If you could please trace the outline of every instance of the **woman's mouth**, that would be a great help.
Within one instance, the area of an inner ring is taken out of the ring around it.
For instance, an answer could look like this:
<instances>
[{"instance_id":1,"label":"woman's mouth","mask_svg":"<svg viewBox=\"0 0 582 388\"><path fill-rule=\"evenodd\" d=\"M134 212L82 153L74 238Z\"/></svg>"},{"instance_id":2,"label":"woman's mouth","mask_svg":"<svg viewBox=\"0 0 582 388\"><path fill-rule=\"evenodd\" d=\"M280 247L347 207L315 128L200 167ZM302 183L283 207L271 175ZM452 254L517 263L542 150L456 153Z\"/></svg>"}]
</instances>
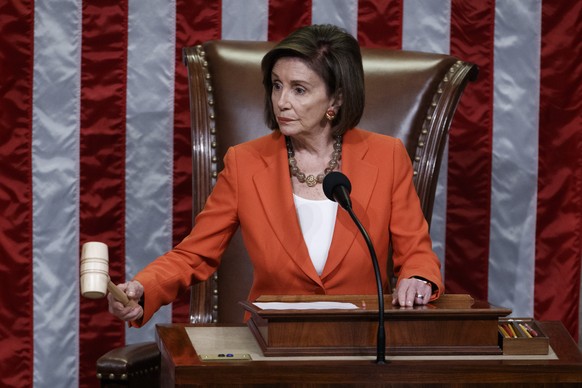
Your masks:
<instances>
[{"instance_id":1,"label":"woman's mouth","mask_svg":"<svg viewBox=\"0 0 582 388\"><path fill-rule=\"evenodd\" d=\"M283 117L277 117L277 121L280 123L288 123L294 121L294 120L289 118Z\"/></svg>"}]
</instances>

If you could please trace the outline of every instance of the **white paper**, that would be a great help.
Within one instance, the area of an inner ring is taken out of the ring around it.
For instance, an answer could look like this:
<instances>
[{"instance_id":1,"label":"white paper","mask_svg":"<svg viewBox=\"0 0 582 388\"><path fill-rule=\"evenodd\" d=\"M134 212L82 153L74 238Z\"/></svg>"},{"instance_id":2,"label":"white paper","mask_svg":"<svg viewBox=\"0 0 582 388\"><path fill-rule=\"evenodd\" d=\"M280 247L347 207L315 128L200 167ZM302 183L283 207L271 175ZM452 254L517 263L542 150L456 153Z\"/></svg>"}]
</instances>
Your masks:
<instances>
[{"instance_id":1,"label":"white paper","mask_svg":"<svg viewBox=\"0 0 582 388\"><path fill-rule=\"evenodd\" d=\"M341 309L345 310L358 309L359 307L351 303L343 302L328 302L320 301L318 302L272 302L254 303L254 305L264 310L318 310Z\"/></svg>"}]
</instances>

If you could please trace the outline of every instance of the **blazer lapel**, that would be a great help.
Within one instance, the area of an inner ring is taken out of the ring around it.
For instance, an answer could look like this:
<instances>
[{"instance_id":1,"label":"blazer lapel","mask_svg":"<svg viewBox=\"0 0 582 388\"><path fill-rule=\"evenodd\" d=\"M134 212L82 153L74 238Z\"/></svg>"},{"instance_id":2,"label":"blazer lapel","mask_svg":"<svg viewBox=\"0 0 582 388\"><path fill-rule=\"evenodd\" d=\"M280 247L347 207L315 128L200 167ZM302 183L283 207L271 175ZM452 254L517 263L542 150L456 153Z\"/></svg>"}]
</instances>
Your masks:
<instances>
[{"instance_id":1,"label":"blazer lapel","mask_svg":"<svg viewBox=\"0 0 582 388\"><path fill-rule=\"evenodd\" d=\"M343 139L342 166L342 172L347 176L351 183L352 189L350 196L353 209L358 219L362 220L368 209L372 193L378 177L378 167L367 162L364 159L368 149L368 144L359 134L356 129L346 131ZM323 279L335 270L336 267L343 261L354 242L359 232L357 227L346 210L338 208L336 223L328 258L321 277Z\"/></svg>"},{"instance_id":2,"label":"blazer lapel","mask_svg":"<svg viewBox=\"0 0 582 388\"><path fill-rule=\"evenodd\" d=\"M273 136L276 142L271 148L265 148L261 154L267 167L255 174L253 180L261 203L267 215L267 219L279 241L293 261L300 267L302 271L314 281L321 285L321 280L314 268L302 234L293 199L293 194L289 176L287 154L284 137L277 133Z\"/></svg>"}]
</instances>

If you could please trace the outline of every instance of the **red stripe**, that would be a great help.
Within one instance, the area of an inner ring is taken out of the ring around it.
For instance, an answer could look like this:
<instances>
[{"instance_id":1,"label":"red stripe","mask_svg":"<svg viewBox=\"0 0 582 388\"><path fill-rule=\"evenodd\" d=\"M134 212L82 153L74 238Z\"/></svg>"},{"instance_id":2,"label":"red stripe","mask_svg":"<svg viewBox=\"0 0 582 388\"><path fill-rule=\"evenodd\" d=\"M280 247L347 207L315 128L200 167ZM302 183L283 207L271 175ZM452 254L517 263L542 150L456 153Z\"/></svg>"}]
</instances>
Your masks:
<instances>
[{"instance_id":1,"label":"red stripe","mask_svg":"<svg viewBox=\"0 0 582 388\"><path fill-rule=\"evenodd\" d=\"M186 67L182 63L182 48L199 44L205 41L220 38L221 24L221 2L208 2L204 0L190 1L178 0L176 4L176 54L175 77L174 126L173 210L173 243L176 244L186 236L192 226L192 190L191 141L188 84ZM173 322L189 322L189 293L185 293L173 303Z\"/></svg>"},{"instance_id":2,"label":"red stripe","mask_svg":"<svg viewBox=\"0 0 582 388\"><path fill-rule=\"evenodd\" d=\"M396 49L401 49L402 45L402 26L403 4L402 0L360 0L358 3L358 40L363 47L382 47Z\"/></svg>"},{"instance_id":3,"label":"red stripe","mask_svg":"<svg viewBox=\"0 0 582 388\"><path fill-rule=\"evenodd\" d=\"M453 0L451 12L451 54L478 65L480 72L478 81L468 86L461 101L450 131L449 144L446 228L446 283L447 293L468 293L479 299L487 300L490 214L492 123L493 73L493 60L495 0L472 2L461 0Z\"/></svg>"},{"instance_id":4,"label":"red stripe","mask_svg":"<svg viewBox=\"0 0 582 388\"><path fill-rule=\"evenodd\" d=\"M11 387L33 386L33 333L32 224L32 195L31 166L33 47L34 8L31 1L0 2L0 13L2 20L0 24L0 80L0 105L2 109L0 116L0 185L0 208L2 212L0 219L0 282L4 291L0 293L0 386Z\"/></svg>"},{"instance_id":5,"label":"red stripe","mask_svg":"<svg viewBox=\"0 0 582 388\"><path fill-rule=\"evenodd\" d=\"M127 36L127 1L113 0L101 0L90 2L84 1L82 16L81 90L80 183L80 242L101 241L109 246L109 272L114 283L123 282L125 276L124 251L125 187L124 183L125 169L125 144ZM125 344L124 324L108 313L106 298L98 301L81 298L80 315L80 385L85 386L96 386L95 363L97 358L107 351Z\"/></svg>"},{"instance_id":6,"label":"red stripe","mask_svg":"<svg viewBox=\"0 0 582 388\"><path fill-rule=\"evenodd\" d=\"M582 29L582 2L564 2L557 0L547 0L542 3L542 25L540 93L539 141L538 191L535 288L534 294L535 319L561 320L574 338L578 337L580 290L580 262L582 255L582 118L582 63L580 58Z\"/></svg>"},{"instance_id":7,"label":"red stripe","mask_svg":"<svg viewBox=\"0 0 582 388\"><path fill-rule=\"evenodd\" d=\"M304 26L312 25L312 1L308 0L297 2L291 2L284 0L269 0L268 38L269 41L279 41L298 28Z\"/></svg>"}]
</instances>

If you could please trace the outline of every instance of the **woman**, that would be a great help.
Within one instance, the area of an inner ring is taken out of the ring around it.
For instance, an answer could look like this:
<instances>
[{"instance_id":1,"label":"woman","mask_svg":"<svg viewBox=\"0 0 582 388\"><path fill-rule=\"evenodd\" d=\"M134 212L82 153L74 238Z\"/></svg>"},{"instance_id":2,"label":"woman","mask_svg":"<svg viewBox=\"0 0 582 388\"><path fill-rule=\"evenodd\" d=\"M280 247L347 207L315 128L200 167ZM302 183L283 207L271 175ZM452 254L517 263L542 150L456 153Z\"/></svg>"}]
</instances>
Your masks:
<instances>
[{"instance_id":1,"label":"woman","mask_svg":"<svg viewBox=\"0 0 582 388\"><path fill-rule=\"evenodd\" d=\"M351 35L332 25L316 25L298 29L266 54L262 62L266 122L274 131L267 136L230 148L225 157L225 169L220 173L215 187L190 234L172 250L151 263L131 281L120 286L131 299L142 302L140 307L125 307L108 295L110 312L135 326L145 324L160 306L169 303L194 282L205 280L217 269L221 256L237 228L241 228L244 242L254 267L254 278L248 299L253 300L261 295L294 294L376 294L376 284L367 246L347 213L337 209L337 204L326 199L322 187L323 178L329 171L340 170L352 180L354 188L351 194L354 210L361 218L375 246L385 288L389 285L386 273L389 243L393 245L394 272L399 277L392 303L402 306L428 303L444 292L438 260L432 250L428 230L412 180L411 162L402 143L397 139L356 129L364 108L364 78L359 44Z\"/></svg>"}]
</instances>

